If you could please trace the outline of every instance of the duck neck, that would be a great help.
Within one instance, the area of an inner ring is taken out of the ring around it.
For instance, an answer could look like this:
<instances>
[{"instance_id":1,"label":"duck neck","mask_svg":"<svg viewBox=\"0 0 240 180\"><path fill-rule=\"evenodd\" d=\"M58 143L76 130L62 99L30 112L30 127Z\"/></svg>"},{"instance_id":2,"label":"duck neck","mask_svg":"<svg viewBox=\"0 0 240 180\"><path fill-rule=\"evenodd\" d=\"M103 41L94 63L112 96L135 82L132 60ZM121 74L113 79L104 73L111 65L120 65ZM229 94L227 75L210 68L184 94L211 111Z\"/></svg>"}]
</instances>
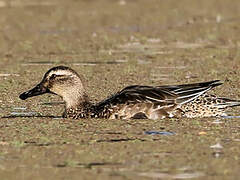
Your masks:
<instances>
[{"instance_id":1,"label":"duck neck","mask_svg":"<svg viewBox=\"0 0 240 180\"><path fill-rule=\"evenodd\" d=\"M66 109L80 109L85 107L86 106L92 105L91 104L89 100L89 97L85 94L84 94L80 96L72 95L72 96L70 95L66 97L63 97L63 99L66 103Z\"/></svg>"},{"instance_id":2,"label":"duck neck","mask_svg":"<svg viewBox=\"0 0 240 180\"><path fill-rule=\"evenodd\" d=\"M66 104L65 111L63 115L64 117L75 118L85 118L90 117L90 115L92 111L93 105L89 100L88 96L86 95L81 97L79 97L73 100L74 99L70 99L73 101L66 101L66 98L65 100Z\"/></svg>"}]
</instances>

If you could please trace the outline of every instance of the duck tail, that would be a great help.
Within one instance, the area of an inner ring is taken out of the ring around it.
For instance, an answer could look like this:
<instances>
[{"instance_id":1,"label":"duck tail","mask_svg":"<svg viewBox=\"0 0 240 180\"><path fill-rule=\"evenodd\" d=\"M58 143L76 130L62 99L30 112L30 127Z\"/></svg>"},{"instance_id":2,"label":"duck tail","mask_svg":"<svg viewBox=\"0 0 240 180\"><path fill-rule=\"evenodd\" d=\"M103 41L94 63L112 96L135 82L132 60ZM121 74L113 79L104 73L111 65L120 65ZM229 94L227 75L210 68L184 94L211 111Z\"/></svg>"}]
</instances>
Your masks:
<instances>
[{"instance_id":1,"label":"duck tail","mask_svg":"<svg viewBox=\"0 0 240 180\"><path fill-rule=\"evenodd\" d=\"M200 96L213 88L222 84L223 83L219 81L221 80L213 80L215 81L204 82L192 84L182 85L178 86L178 89L176 89L175 88L174 93L178 95L177 101L179 104L183 104L193 100L194 99Z\"/></svg>"},{"instance_id":2,"label":"duck tail","mask_svg":"<svg viewBox=\"0 0 240 180\"><path fill-rule=\"evenodd\" d=\"M225 108L229 107L240 106L240 100L236 100L225 98L220 98L219 96L218 100L220 100L220 103L217 103L216 106L218 106L220 108Z\"/></svg>"}]
</instances>

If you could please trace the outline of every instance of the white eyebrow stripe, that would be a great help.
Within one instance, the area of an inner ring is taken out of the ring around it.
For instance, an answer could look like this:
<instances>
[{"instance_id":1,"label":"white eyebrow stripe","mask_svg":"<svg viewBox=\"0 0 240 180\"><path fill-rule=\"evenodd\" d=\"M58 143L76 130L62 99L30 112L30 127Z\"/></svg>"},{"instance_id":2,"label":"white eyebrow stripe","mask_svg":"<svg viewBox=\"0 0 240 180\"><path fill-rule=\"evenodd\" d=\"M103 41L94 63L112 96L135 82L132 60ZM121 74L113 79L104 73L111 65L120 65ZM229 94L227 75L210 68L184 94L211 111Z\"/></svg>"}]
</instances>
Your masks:
<instances>
[{"instance_id":1,"label":"white eyebrow stripe","mask_svg":"<svg viewBox=\"0 0 240 180\"><path fill-rule=\"evenodd\" d=\"M49 73L49 76L53 75L51 74L62 75L72 75L73 73L69 71L63 70L56 70L58 71L53 71Z\"/></svg>"}]
</instances>

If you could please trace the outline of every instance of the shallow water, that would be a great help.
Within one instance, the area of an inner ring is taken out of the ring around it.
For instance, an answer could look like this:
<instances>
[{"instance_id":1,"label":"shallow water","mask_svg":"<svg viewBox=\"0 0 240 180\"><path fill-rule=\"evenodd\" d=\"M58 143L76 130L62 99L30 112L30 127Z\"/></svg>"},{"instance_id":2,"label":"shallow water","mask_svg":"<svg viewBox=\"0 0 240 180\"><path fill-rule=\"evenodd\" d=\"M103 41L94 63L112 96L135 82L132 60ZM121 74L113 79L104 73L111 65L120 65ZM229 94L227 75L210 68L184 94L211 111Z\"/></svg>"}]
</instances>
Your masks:
<instances>
[{"instance_id":1,"label":"shallow water","mask_svg":"<svg viewBox=\"0 0 240 180\"><path fill-rule=\"evenodd\" d=\"M240 99L239 24L239 18L236 12L240 12L240 5L238 1L204 1L172 0L167 1L147 0L130 1L122 0L111 1L107 0L97 1L61 1L12 0L0 2L0 111L0 178L5 179L88 179L164 179L238 179L239 173L240 114L238 107L229 110L229 116L212 118L147 120L112 120L94 119L76 120L60 118L64 108L61 98L53 95L44 95L23 101L18 98L19 94L34 86L42 79L42 75L51 67L59 65L65 65L70 66L85 77L86 89L92 101L101 100L124 87L133 84L155 85L188 83L218 79L223 81L224 85L212 90L212 93L235 99Z\"/></svg>"}]
</instances>

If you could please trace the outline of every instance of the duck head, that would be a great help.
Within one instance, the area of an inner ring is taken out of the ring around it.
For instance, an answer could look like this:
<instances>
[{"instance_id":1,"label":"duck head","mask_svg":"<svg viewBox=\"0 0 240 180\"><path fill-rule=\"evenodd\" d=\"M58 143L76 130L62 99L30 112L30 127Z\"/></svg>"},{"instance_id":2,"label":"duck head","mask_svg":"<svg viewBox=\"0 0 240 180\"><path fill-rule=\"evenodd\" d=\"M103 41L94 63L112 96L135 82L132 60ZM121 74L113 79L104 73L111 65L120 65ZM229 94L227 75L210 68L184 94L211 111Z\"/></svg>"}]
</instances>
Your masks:
<instances>
[{"instance_id":1,"label":"duck head","mask_svg":"<svg viewBox=\"0 0 240 180\"><path fill-rule=\"evenodd\" d=\"M72 69L68 67L62 66L58 66L52 68L46 72L41 82L33 88L23 93L18 97L23 100L33 96L37 96L42 94L49 93L55 94L61 96L66 103L66 108L70 108L75 107L82 102L87 101L87 96L84 89L83 84L79 75Z\"/></svg>"}]
</instances>

